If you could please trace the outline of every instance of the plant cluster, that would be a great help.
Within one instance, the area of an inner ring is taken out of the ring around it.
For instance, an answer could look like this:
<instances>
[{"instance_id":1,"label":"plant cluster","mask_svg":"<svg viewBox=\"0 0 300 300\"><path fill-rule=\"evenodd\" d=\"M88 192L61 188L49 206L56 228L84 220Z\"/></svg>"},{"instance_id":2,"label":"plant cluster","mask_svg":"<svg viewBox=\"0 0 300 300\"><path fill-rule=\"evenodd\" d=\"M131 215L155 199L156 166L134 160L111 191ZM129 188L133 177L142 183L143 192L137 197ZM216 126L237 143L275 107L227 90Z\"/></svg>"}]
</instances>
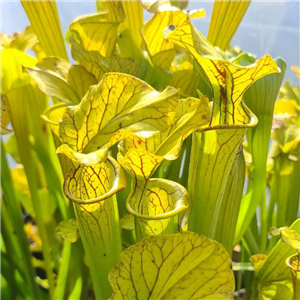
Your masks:
<instances>
[{"instance_id":1,"label":"plant cluster","mask_svg":"<svg viewBox=\"0 0 300 300\"><path fill-rule=\"evenodd\" d=\"M192 23L193 19L205 17L205 10L183 11L186 1L97 1L97 13L79 17L70 24L67 39L75 65L68 61L55 1L21 1L32 25L12 37L1 35L1 134L11 134L6 142L1 144L2 191L1 216L2 296L6 299L231 299L245 285L247 299L299 299L299 253L288 263L294 267L291 273L284 261L299 248L299 148L300 106L299 87L292 87L287 81L280 90L286 67L284 60L266 55L260 59L228 45L249 5L249 1L215 2L207 40ZM283 239L275 245L274 239L266 239L270 226L283 227L269 231ZM7 162L8 153L18 165L10 170ZM143 8L153 14L149 21L143 22ZM36 58L26 54L26 50L34 50Z\"/></svg>"}]
</instances>

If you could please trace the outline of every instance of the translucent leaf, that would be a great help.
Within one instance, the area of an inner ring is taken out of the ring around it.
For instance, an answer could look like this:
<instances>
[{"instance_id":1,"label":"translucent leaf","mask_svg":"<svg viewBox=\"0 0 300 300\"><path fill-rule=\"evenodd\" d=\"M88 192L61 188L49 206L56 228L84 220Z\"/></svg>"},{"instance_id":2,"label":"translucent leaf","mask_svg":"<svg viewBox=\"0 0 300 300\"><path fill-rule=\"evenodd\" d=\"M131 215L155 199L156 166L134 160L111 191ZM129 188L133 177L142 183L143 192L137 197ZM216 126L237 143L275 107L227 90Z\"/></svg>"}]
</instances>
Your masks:
<instances>
[{"instance_id":1,"label":"translucent leaf","mask_svg":"<svg viewBox=\"0 0 300 300\"><path fill-rule=\"evenodd\" d=\"M75 104L79 103L82 98L86 93L89 87L97 83L97 81L95 77L81 66L74 66L67 62L54 57L52 58L45 58L33 68L27 68L30 75L36 83L41 91L50 96L58 98L61 102Z\"/></svg>"},{"instance_id":2,"label":"translucent leaf","mask_svg":"<svg viewBox=\"0 0 300 300\"><path fill-rule=\"evenodd\" d=\"M138 219L139 228L140 232L138 238L140 239L143 237L177 232L180 227L180 222L179 213L187 209L188 196L185 188L175 182L163 179L150 178L153 173L162 161L162 157L156 156L146 151L142 150L130 149L123 158L120 154L118 160L121 164L128 172L132 178L132 192L128 197L126 203L127 210Z\"/></svg>"},{"instance_id":3,"label":"translucent leaf","mask_svg":"<svg viewBox=\"0 0 300 300\"><path fill-rule=\"evenodd\" d=\"M162 68L168 69L170 66L174 58L176 53L174 43L169 41L165 40L163 35L164 29L170 25L175 27L179 26L184 19L186 15L180 10L174 11L165 11L157 12L145 25L143 32L148 49L149 52L152 57L154 63L158 66ZM198 13L197 17L202 17L205 15L205 11L203 10Z\"/></svg>"},{"instance_id":4,"label":"translucent leaf","mask_svg":"<svg viewBox=\"0 0 300 300\"><path fill-rule=\"evenodd\" d=\"M250 3L250 1L215 1L210 23L208 35L207 39L215 46L219 47L220 49L225 50L228 46L244 15L245 14Z\"/></svg>"},{"instance_id":5,"label":"translucent leaf","mask_svg":"<svg viewBox=\"0 0 300 300\"><path fill-rule=\"evenodd\" d=\"M5 94L9 91L16 88L25 86L31 82L31 79L29 75L25 73L23 73L22 66L27 67L32 67L36 65L37 60L34 58L16 49L1 49L1 94Z\"/></svg>"},{"instance_id":6,"label":"translucent leaf","mask_svg":"<svg viewBox=\"0 0 300 300\"><path fill-rule=\"evenodd\" d=\"M24 31L20 32L14 34L13 37L9 37L5 35L1 34L1 45L5 48L16 48L24 52L33 48L34 46L38 41L37 37L34 32L32 27L28 26Z\"/></svg>"},{"instance_id":7,"label":"translucent leaf","mask_svg":"<svg viewBox=\"0 0 300 300\"><path fill-rule=\"evenodd\" d=\"M124 13L115 12L117 15L115 16L111 13L106 12L105 10L100 13L80 17L74 20L70 25L70 31L75 35L75 39L80 42L80 44L85 50L90 51L99 51L102 56L108 57L112 55L115 48L116 41L118 36L118 27L120 22L124 20ZM120 1L110 1L112 5L121 6Z\"/></svg>"},{"instance_id":8,"label":"translucent leaf","mask_svg":"<svg viewBox=\"0 0 300 300\"><path fill-rule=\"evenodd\" d=\"M234 277L230 266L231 264L230 258L225 250L220 244L205 237L191 232L185 232L179 234L145 239L141 242L126 249L121 255L120 262L112 270L109 275L109 280L114 289L114 293L110 299L219 299L231 299L234 289Z\"/></svg>"},{"instance_id":9,"label":"translucent leaf","mask_svg":"<svg viewBox=\"0 0 300 300\"><path fill-rule=\"evenodd\" d=\"M143 19L143 10L140 1L121 1L124 12L126 17L124 21L120 24L119 29L119 33L121 33L122 34L127 29L133 39L134 42L137 47L144 47L144 42L141 31L144 24Z\"/></svg>"},{"instance_id":10,"label":"translucent leaf","mask_svg":"<svg viewBox=\"0 0 300 300\"><path fill-rule=\"evenodd\" d=\"M73 243L75 243L79 237L79 234L77 222L75 219L70 219L72 220L64 221L60 222L59 226L56 229L56 233L68 242Z\"/></svg>"},{"instance_id":11,"label":"translucent leaf","mask_svg":"<svg viewBox=\"0 0 300 300\"><path fill-rule=\"evenodd\" d=\"M133 148L143 149L155 154L163 157L169 160L173 160L177 158L180 152L183 141L193 132L208 124L211 117L211 112L209 102L205 96L201 95L200 99L194 98L179 99L180 100L176 109L176 113L172 121L168 130L164 132L159 132L148 138L145 138L133 135L125 139L123 144L126 150Z\"/></svg>"},{"instance_id":12,"label":"translucent leaf","mask_svg":"<svg viewBox=\"0 0 300 300\"><path fill-rule=\"evenodd\" d=\"M248 123L250 119L244 107L238 108L238 106L241 102L242 95L245 91L253 82L266 75L280 72L277 65L268 54L256 62L258 63L244 67L232 64L228 61L222 61L222 59L215 49L204 38L199 31L194 28L188 17L181 20L181 24L177 27L169 27L165 32L165 37L169 40L176 43L185 48L192 54L209 79L214 95L214 101L213 118L210 125L221 124L243 124ZM225 76L228 77L225 85Z\"/></svg>"},{"instance_id":13,"label":"translucent leaf","mask_svg":"<svg viewBox=\"0 0 300 300\"><path fill-rule=\"evenodd\" d=\"M119 56L115 55L108 57L103 57L99 51L87 51L82 48L73 38L70 38L70 42L72 47L71 51L73 59L78 62L97 78L98 82L100 81L105 73L112 72L126 73L127 74L136 76L138 71L138 66L134 60L130 58L123 58Z\"/></svg>"},{"instance_id":14,"label":"translucent leaf","mask_svg":"<svg viewBox=\"0 0 300 300\"><path fill-rule=\"evenodd\" d=\"M116 143L125 137L127 133L135 133L141 136L148 136L153 134L158 131L165 131L168 127L175 113L175 108L178 101L178 96L177 91L173 88L169 87L160 93L156 91L146 83L131 76L118 73L110 73L105 75L99 84L90 88L88 92L79 105L67 108L59 127L60 136L64 144L58 149L58 153L62 153L66 155L71 159L86 165L90 165L105 160L109 147Z\"/></svg>"},{"instance_id":15,"label":"translucent leaf","mask_svg":"<svg viewBox=\"0 0 300 300\"><path fill-rule=\"evenodd\" d=\"M1 95L1 134L8 134L12 132L13 130L7 127L10 122L10 109L8 101L5 95Z\"/></svg>"},{"instance_id":16,"label":"translucent leaf","mask_svg":"<svg viewBox=\"0 0 300 300\"><path fill-rule=\"evenodd\" d=\"M47 56L55 56L64 59L68 59L62 34L62 31L59 19L59 16L56 4L54 1L21 1L23 7L30 21L30 23L34 31L37 36L42 48L45 52Z\"/></svg>"}]
</instances>

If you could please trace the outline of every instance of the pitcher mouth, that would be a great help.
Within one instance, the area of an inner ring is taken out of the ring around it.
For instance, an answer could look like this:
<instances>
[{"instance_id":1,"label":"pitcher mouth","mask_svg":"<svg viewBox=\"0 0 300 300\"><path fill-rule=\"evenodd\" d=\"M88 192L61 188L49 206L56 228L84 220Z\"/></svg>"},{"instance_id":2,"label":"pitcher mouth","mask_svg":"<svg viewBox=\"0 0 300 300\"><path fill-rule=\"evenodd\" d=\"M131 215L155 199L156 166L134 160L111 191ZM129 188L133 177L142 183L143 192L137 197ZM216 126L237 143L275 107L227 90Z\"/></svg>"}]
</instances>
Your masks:
<instances>
[{"instance_id":1,"label":"pitcher mouth","mask_svg":"<svg viewBox=\"0 0 300 300\"><path fill-rule=\"evenodd\" d=\"M143 214L138 212L131 206L130 201L130 200L126 202L126 207L129 213L140 219L151 220L158 220L167 219L177 215L181 212L187 210L188 208L188 195L184 187L180 185L173 181L164 179L153 178L148 181L153 182L157 181L162 182L173 187L176 185L176 189L180 190L183 196L181 200L174 204L174 205L171 210L167 212L154 215Z\"/></svg>"},{"instance_id":2,"label":"pitcher mouth","mask_svg":"<svg viewBox=\"0 0 300 300\"><path fill-rule=\"evenodd\" d=\"M100 164L104 164L108 163L113 171L113 179L110 190L103 194L98 197L88 199L84 200L79 198L72 193L69 188L70 180L71 182L73 175L77 172L82 172L84 168L89 168L92 166L80 166L77 168L72 168L68 173L65 178L63 186L63 190L66 197L71 201L78 204L93 204L98 202L103 201L109 198L126 187L126 178L125 174L123 170L117 162L110 156L108 156L105 162Z\"/></svg>"}]
</instances>

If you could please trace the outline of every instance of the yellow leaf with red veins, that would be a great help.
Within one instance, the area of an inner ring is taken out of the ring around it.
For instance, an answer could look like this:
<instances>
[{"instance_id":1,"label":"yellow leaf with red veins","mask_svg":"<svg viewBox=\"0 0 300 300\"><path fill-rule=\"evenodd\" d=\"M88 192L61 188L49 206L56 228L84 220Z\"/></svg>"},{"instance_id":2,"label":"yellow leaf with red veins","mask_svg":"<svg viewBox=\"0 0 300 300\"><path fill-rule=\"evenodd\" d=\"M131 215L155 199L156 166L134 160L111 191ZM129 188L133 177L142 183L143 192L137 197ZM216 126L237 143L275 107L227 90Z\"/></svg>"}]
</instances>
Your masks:
<instances>
[{"instance_id":1,"label":"yellow leaf with red veins","mask_svg":"<svg viewBox=\"0 0 300 300\"><path fill-rule=\"evenodd\" d=\"M178 103L178 94L176 89L169 87L160 93L146 83L132 76L118 73L109 73L104 75L102 81L97 85L91 87L88 92L79 105L67 108L59 125L59 129L60 135L63 145L58 149L58 153L62 153L66 155L71 159L85 165L91 165L99 162L105 160L109 147L126 137L127 132L136 134L143 137L150 136L159 131L166 131L169 127L172 120L175 114L176 107Z\"/></svg>"},{"instance_id":2,"label":"yellow leaf with red veins","mask_svg":"<svg viewBox=\"0 0 300 300\"><path fill-rule=\"evenodd\" d=\"M202 236L192 232L184 232L179 234L169 235L152 238L147 238L135 245L128 248L121 254L120 261L111 271L109 275L109 279L114 291L110 299L151 299L155 300L166 299L212 299L227 300L232 299L234 288L234 278L230 258L226 251L221 244Z\"/></svg>"},{"instance_id":3,"label":"yellow leaf with red veins","mask_svg":"<svg viewBox=\"0 0 300 300\"><path fill-rule=\"evenodd\" d=\"M128 211L137 218L137 224L138 228L137 237L138 241L144 237L164 234L177 233L181 226L181 220L179 213L187 209L188 199L188 194L184 187L177 183L169 180L155 178L149 179L156 169L164 159L163 157L154 155L144 150L138 149L130 149L123 158L120 153L118 159L120 163L133 179L131 193L128 197L126 205Z\"/></svg>"}]
</instances>

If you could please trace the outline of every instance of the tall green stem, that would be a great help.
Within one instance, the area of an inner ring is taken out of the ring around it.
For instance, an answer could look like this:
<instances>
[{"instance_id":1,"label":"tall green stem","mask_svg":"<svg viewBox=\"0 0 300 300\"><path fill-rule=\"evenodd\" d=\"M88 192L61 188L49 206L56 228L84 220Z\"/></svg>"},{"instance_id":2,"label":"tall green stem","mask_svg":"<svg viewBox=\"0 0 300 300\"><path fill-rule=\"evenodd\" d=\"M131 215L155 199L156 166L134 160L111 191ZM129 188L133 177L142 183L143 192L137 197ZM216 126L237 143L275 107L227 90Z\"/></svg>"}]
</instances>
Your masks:
<instances>
[{"instance_id":1,"label":"tall green stem","mask_svg":"<svg viewBox=\"0 0 300 300\"><path fill-rule=\"evenodd\" d=\"M28 99L31 95L31 86L26 86L26 87L14 89L7 94L9 99L11 109L12 121L12 126L17 139L17 142L21 160L26 175L31 196L37 223L42 241L42 247L45 265L49 286L49 290L50 298L52 298L54 290L54 283L53 268L51 256L51 248L45 222L44 223L43 215L44 215L42 206L43 204L39 196L38 190L38 176L31 149L31 144L29 140L28 107Z\"/></svg>"},{"instance_id":2,"label":"tall green stem","mask_svg":"<svg viewBox=\"0 0 300 300\"><path fill-rule=\"evenodd\" d=\"M1 184L8 209L13 223L14 229L17 239L19 246L14 249L22 249L22 255L20 256L21 262L24 266L26 280L29 288L32 299L39 299L40 296L37 284L35 282L35 276L36 276L31 260L31 255L28 248L28 243L26 235L23 227L24 223L22 217L22 213L20 204L17 200L12 182L11 176L6 159L5 154L5 149L1 140Z\"/></svg>"}]
</instances>

